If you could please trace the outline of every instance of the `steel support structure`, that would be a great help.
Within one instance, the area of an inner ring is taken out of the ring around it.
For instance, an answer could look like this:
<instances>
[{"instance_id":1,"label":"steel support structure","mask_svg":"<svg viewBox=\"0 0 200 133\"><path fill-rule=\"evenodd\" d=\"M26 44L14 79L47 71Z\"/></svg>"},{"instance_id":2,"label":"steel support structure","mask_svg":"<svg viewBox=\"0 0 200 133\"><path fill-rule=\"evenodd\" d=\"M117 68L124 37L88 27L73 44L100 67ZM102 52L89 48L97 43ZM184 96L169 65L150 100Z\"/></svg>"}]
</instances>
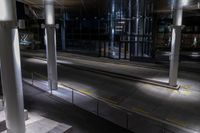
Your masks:
<instances>
[{"instance_id":1,"label":"steel support structure","mask_svg":"<svg viewBox=\"0 0 200 133\"><path fill-rule=\"evenodd\" d=\"M65 51L66 49L66 24L67 12L66 14L65 9L62 10L64 10L63 13L63 22L61 26L61 36L62 46L62 50Z\"/></svg>"},{"instance_id":2,"label":"steel support structure","mask_svg":"<svg viewBox=\"0 0 200 133\"><path fill-rule=\"evenodd\" d=\"M56 43L56 34L55 17L54 4L54 0L44 0L45 14L45 37L46 49L47 57L48 75L48 82L49 88L52 92L52 90L56 90L57 88L58 83L57 82L57 60Z\"/></svg>"},{"instance_id":3,"label":"steel support structure","mask_svg":"<svg viewBox=\"0 0 200 133\"><path fill-rule=\"evenodd\" d=\"M182 23L183 8L181 4L181 2L180 0L176 0L176 5L174 11L173 21L172 32L172 42L171 47L170 64L169 81L169 85L172 86L177 86L178 73L179 61L180 50L181 40Z\"/></svg>"},{"instance_id":4,"label":"steel support structure","mask_svg":"<svg viewBox=\"0 0 200 133\"><path fill-rule=\"evenodd\" d=\"M140 10L141 7L140 0L136 0L136 1L135 5L136 4L135 8L136 6L135 11L135 15L136 19L135 26L135 41L134 45L135 43L134 48L134 56L136 57L140 55L140 48L139 50L140 45L139 40L140 42L140 36L139 38L140 32L139 30L140 26L139 28L140 22L139 24L140 20L140 12L141 8Z\"/></svg>"},{"instance_id":5,"label":"steel support structure","mask_svg":"<svg viewBox=\"0 0 200 133\"><path fill-rule=\"evenodd\" d=\"M128 29L128 43L129 41L128 46L129 44L128 48L129 54L130 52L132 42L131 38L132 34L132 0L129 0L129 10L128 14L129 18ZM130 58L130 54L129 57L127 58Z\"/></svg>"},{"instance_id":6,"label":"steel support structure","mask_svg":"<svg viewBox=\"0 0 200 133\"><path fill-rule=\"evenodd\" d=\"M6 123L7 131L9 133L25 133L24 109L23 94L22 84L21 63L20 59L19 40L17 24L16 9L16 1L14 0L1 0L0 3L0 53L1 73L3 92L4 99L5 103Z\"/></svg>"},{"instance_id":7,"label":"steel support structure","mask_svg":"<svg viewBox=\"0 0 200 133\"><path fill-rule=\"evenodd\" d=\"M110 22L110 32L111 30L110 35L110 51L109 49L110 53L109 51L111 57L115 57L115 53L116 55L115 50L115 23L116 19L115 21L116 15L115 8L116 10L115 4L115 0L110 1L113 3L111 3L111 7Z\"/></svg>"}]
</instances>

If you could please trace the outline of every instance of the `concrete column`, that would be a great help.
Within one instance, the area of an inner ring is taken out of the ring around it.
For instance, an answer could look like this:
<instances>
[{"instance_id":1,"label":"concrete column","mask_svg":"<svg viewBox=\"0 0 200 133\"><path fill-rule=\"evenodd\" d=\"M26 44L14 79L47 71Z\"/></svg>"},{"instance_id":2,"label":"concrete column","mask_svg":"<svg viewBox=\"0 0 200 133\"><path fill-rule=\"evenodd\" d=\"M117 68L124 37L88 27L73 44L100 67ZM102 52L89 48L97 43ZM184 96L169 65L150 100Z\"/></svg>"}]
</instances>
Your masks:
<instances>
[{"instance_id":1,"label":"concrete column","mask_svg":"<svg viewBox=\"0 0 200 133\"><path fill-rule=\"evenodd\" d=\"M48 75L48 82L50 90L56 90L57 88L57 61L56 44L56 30L55 21L54 4L54 0L44 0L45 12L45 18L46 22L45 31L45 37L46 49L47 57Z\"/></svg>"},{"instance_id":2,"label":"concrete column","mask_svg":"<svg viewBox=\"0 0 200 133\"><path fill-rule=\"evenodd\" d=\"M21 67L20 54L19 45L19 41L17 25L16 10L16 1L14 0L0 0L0 51L1 71L2 85L5 104L6 121L7 131L9 133L25 133L24 109L23 96L22 82Z\"/></svg>"},{"instance_id":3,"label":"concrete column","mask_svg":"<svg viewBox=\"0 0 200 133\"><path fill-rule=\"evenodd\" d=\"M181 2L178 0L176 2L176 6L174 12L173 24L172 29L172 40L171 49L170 66L169 81L169 85L172 86L177 86L178 71L179 63L179 56L180 52L181 38L182 23L182 19L183 9L181 5Z\"/></svg>"}]
</instances>

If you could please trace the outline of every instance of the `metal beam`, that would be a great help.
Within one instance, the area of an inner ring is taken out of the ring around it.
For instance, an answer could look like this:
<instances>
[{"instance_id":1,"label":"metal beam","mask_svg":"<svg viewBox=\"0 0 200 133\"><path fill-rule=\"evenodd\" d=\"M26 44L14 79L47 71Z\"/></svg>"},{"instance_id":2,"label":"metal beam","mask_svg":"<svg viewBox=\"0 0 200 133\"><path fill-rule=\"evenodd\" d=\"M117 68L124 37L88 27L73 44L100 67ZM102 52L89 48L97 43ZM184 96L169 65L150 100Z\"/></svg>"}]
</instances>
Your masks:
<instances>
[{"instance_id":1,"label":"metal beam","mask_svg":"<svg viewBox=\"0 0 200 133\"><path fill-rule=\"evenodd\" d=\"M62 45L62 49L63 51L66 50L66 22L67 14L64 9L63 14L63 22L61 26L61 37Z\"/></svg>"},{"instance_id":2,"label":"metal beam","mask_svg":"<svg viewBox=\"0 0 200 133\"><path fill-rule=\"evenodd\" d=\"M111 57L115 57L115 53L116 55L114 47L115 43L115 23L116 19L115 21L116 17L116 9L115 0L112 0L111 3L111 7L110 22L110 52L109 52Z\"/></svg>"},{"instance_id":3,"label":"metal beam","mask_svg":"<svg viewBox=\"0 0 200 133\"><path fill-rule=\"evenodd\" d=\"M129 12L129 17L128 30L128 40L129 44L128 42L129 47L128 45L128 51L130 51L132 43L131 41L132 29L132 0L129 0L129 10L128 14ZM130 54L129 57L130 59ZM126 52L124 53L126 54ZM124 56L126 57L126 55Z\"/></svg>"},{"instance_id":4,"label":"metal beam","mask_svg":"<svg viewBox=\"0 0 200 133\"><path fill-rule=\"evenodd\" d=\"M136 18L135 25L135 36L136 34L135 38L134 55L136 58L139 54L139 46L140 48L139 44L140 46L139 40L140 40L139 36L140 34L139 30L140 26L139 28L140 22L139 24L140 18L140 12L141 8L140 10L141 7L140 0L136 0L135 3L136 1L135 5L136 3L135 10L135 14Z\"/></svg>"}]
</instances>

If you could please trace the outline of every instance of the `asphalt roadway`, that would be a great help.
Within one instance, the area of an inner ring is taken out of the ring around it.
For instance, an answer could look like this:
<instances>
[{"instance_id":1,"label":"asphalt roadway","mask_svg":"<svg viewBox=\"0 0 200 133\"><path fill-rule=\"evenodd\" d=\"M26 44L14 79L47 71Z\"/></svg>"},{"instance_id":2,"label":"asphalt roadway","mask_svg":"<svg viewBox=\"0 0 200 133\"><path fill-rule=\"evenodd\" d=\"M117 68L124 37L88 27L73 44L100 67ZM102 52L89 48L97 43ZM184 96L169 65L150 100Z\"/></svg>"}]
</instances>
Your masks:
<instances>
[{"instance_id":1,"label":"asphalt roadway","mask_svg":"<svg viewBox=\"0 0 200 133\"><path fill-rule=\"evenodd\" d=\"M199 113L200 109L199 101L200 99L200 95L199 91L192 91L182 90L178 91L172 90L165 88L151 85L122 79L114 77L82 70L82 69L73 68L74 62L66 61L65 65L61 64L58 64L58 73L59 81L71 87L82 91L95 96L101 97L119 105L127 108L134 111L140 112L144 114L148 114L149 117L155 117L173 124L193 131L200 131L200 117ZM43 75L47 75L47 70L46 61L38 59L30 58L22 58L22 68L27 71L31 72L35 72Z\"/></svg>"}]
</instances>

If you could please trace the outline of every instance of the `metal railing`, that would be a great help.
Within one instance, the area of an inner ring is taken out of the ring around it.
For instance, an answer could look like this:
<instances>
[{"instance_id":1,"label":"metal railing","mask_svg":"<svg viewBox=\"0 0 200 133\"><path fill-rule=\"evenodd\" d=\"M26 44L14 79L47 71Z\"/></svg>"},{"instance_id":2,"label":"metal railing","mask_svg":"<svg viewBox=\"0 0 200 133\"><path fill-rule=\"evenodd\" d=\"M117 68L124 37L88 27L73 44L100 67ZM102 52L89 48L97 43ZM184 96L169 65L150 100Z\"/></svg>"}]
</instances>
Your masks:
<instances>
[{"instance_id":1,"label":"metal railing","mask_svg":"<svg viewBox=\"0 0 200 133\"><path fill-rule=\"evenodd\" d=\"M96 96L91 93L87 92L83 90L75 89L69 86L64 83L59 82L59 85L58 90L49 90L48 88L47 77L35 72L31 72L23 71L23 80L31 85L41 89L48 92L52 95L58 97L79 107L96 115L114 123L122 127L134 132L155 133L176 133L176 131L178 131L183 130L177 124L177 126L167 122L168 121L161 120L154 117L142 110L135 108L131 110L119 105L113 101L110 100L102 97Z\"/></svg>"}]
</instances>

